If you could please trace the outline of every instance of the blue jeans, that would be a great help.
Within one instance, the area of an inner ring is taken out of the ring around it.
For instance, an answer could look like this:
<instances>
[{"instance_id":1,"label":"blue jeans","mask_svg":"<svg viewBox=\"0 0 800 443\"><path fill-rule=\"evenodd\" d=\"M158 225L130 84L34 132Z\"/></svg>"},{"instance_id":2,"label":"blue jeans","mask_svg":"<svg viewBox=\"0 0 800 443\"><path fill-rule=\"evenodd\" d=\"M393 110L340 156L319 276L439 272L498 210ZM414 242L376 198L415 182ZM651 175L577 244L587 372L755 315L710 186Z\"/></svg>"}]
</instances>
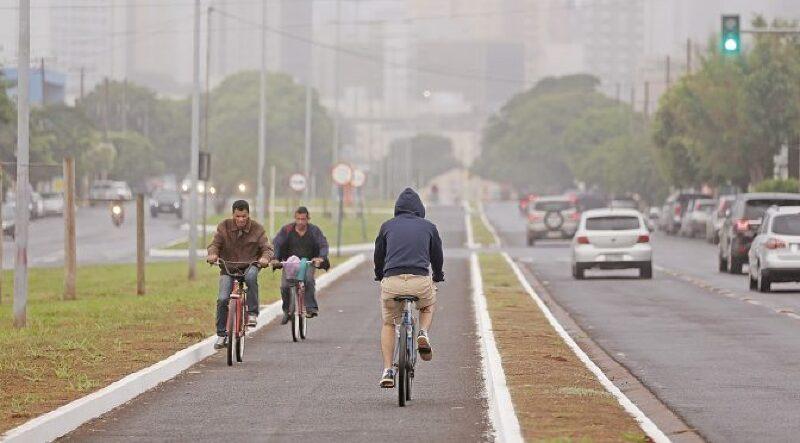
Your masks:
<instances>
[{"instance_id":1,"label":"blue jeans","mask_svg":"<svg viewBox=\"0 0 800 443\"><path fill-rule=\"evenodd\" d=\"M226 325L228 313L228 303L233 287L233 283L234 279L228 275L222 274L219 280L219 290L217 304L216 324L218 336L226 336ZM259 299L258 276L260 268L254 266L250 266L245 273L245 282L248 288L247 297L247 311L252 314L259 314Z\"/></svg>"},{"instance_id":2,"label":"blue jeans","mask_svg":"<svg viewBox=\"0 0 800 443\"><path fill-rule=\"evenodd\" d=\"M307 312L310 311L318 311L318 306L315 294L315 285L314 268L309 265L305 277L305 295L304 299ZM291 285L283 275L281 281L282 308L284 313L288 312L289 308L291 295L290 290Z\"/></svg>"}]
</instances>

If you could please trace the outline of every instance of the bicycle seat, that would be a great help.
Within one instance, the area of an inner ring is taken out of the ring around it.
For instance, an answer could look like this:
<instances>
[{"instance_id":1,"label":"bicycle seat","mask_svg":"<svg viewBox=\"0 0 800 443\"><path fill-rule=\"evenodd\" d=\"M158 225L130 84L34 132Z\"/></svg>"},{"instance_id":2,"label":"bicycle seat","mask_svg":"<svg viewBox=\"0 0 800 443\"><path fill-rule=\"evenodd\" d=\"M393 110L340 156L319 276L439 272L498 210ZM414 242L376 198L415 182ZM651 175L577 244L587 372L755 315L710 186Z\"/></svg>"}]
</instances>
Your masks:
<instances>
[{"instance_id":1,"label":"bicycle seat","mask_svg":"<svg viewBox=\"0 0 800 443\"><path fill-rule=\"evenodd\" d=\"M413 296L403 295L401 296L397 296L392 299L399 302L402 301L415 301L413 302L419 301L419 297Z\"/></svg>"}]
</instances>

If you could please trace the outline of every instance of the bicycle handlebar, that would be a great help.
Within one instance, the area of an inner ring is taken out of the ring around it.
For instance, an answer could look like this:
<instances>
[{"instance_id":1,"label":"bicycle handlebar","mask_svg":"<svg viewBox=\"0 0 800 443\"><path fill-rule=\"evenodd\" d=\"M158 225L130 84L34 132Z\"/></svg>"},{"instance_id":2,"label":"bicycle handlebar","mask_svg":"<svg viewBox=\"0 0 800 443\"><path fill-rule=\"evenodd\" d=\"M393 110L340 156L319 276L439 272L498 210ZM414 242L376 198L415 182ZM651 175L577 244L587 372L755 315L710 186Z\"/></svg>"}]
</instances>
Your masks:
<instances>
[{"instance_id":1,"label":"bicycle handlebar","mask_svg":"<svg viewBox=\"0 0 800 443\"><path fill-rule=\"evenodd\" d=\"M287 261L279 261L275 263L271 263L270 265L273 269L274 270L282 269L285 263L286 265ZM321 269L321 263L318 265L315 264L313 260L307 260L308 263L312 266L317 269Z\"/></svg>"},{"instance_id":2,"label":"bicycle handlebar","mask_svg":"<svg viewBox=\"0 0 800 443\"><path fill-rule=\"evenodd\" d=\"M229 261L219 258L215 261L208 264L211 266L218 265L222 266L226 274L235 277L243 277L246 273L241 271L240 272L232 273L228 267L228 264L235 265L244 265L253 266L260 267L259 262L257 261L243 262Z\"/></svg>"}]
</instances>

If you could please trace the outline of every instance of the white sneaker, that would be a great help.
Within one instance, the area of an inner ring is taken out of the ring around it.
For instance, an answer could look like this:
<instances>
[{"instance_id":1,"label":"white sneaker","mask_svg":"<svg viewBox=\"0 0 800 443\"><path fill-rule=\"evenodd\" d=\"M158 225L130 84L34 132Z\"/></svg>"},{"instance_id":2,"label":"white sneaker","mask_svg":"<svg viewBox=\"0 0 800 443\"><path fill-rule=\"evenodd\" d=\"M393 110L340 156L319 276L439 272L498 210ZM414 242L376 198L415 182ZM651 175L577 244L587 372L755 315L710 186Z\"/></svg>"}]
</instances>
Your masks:
<instances>
[{"instance_id":1,"label":"white sneaker","mask_svg":"<svg viewBox=\"0 0 800 443\"><path fill-rule=\"evenodd\" d=\"M432 358L432 347L428 336L426 330L420 330L417 337L417 345L419 354L423 361L430 361Z\"/></svg>"},{"instance_id":2,"label":"white sneaker","mask_svg":"<svg viewBox=\"0 0 800 443\"><path fill-rule=\"evenodd\" d=\"M250 327L254 327L257 325L258 315L256 314L250 313L252 314L248 314L248 326Z\"/></svg>"}]
</instances>

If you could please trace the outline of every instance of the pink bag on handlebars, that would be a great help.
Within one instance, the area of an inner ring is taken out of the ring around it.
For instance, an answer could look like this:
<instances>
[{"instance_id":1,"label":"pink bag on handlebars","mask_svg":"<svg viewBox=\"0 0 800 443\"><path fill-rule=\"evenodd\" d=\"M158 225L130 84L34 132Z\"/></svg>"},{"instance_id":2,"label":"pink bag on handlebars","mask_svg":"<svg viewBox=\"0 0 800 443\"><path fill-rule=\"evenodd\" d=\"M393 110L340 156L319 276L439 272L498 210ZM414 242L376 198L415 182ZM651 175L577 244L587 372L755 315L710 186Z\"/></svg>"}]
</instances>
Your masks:
<instances>
[{"instance_id":1,"label":"pink bag on handlebars","mask_svg":"<svg viewBox=\"0 0 800 443\"><path fill-rule=\"evenodd\" d=\"M297 275L300 268L300 264L301 260L296 256L291 256L284 262L283 266L284 274L287 279L294 279Z\"/></svg>"}]
</instances>

